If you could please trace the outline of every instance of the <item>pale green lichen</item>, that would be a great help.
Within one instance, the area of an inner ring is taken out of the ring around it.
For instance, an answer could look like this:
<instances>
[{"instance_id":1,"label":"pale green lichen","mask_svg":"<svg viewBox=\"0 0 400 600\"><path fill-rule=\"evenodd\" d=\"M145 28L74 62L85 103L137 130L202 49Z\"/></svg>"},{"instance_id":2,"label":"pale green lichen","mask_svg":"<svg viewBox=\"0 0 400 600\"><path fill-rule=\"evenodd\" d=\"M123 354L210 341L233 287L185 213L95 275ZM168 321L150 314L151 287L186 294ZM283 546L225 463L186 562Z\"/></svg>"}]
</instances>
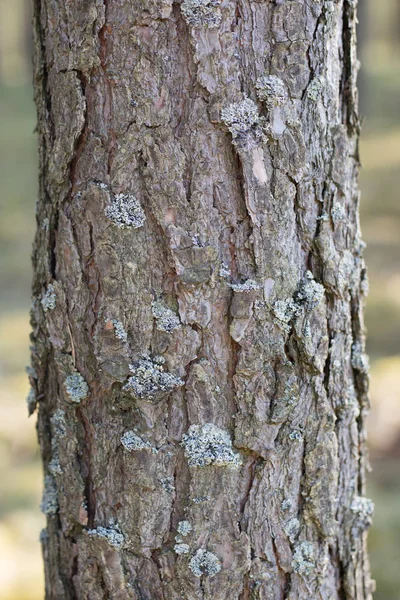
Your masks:
<instances>
[{"instance_id":1,"label":"pale green lichen","mask_svg":"<svg viewBox=\"0 0 400 600\"><path fill-rule=\"evenodd\" d=\"M190 534L193 528L190 522L186 520L184 520L179 522L177 528L177 532L181 535L185 537Z\"/></svg>"},{"instance_id":2,"label":"pale green lichen","mask_svg":"<svg viewBox=\"0 0 400 600\"><path fill-rule=\"evenodd\" d=\"M64 382L64 386L68 395L72 402L79 403L88 396L89 389L87 383L80 373L76 372L68 376L67 377Z\"/></svg>"},{"instance_id":3,"label":"pale green lichen","mask_svg":"<svg viewBox=\"0 0 400 600\"><path fill-rule=\"evenodd\" d=\"M352 345L351 362L352 368L364 374L369 374L369 359L367 355L364 351L364 347L362 342L357 342Z\"/></svg>"},{"instance_id":4,"label":"pale green lichen","mask_svg":"<svg viewBox=\"0 0 400 600\"><path fill-rule=\"evenodd\" d=\"M242 293L246 293L251 291L260 289L261 286L258 283L251 279L248 279L242 283L228 284L235 292Z\"/></svg>"},{"instance_id":5,"label":"pale green lichen","mask_svg":"<svg viewBox=\"0 0 400 600\"><path fill-rule=\"evenodd\" d=\"M308 308L314 308L321 303L325 295L325 290L323 286L315 281L313 275L310 271L306 271L305 280L295 298L298 303L305 303Z\"/></svg>"},{"instance_id":6,"label":"pale green lichen","mask_svg":"<svg viewBox=\"0 0 400 600\"><path fill-rule=\"evenodd\" d=\"M285 299L276 301L273 306L273 312L276 318L276 321L280 328L287 333L291 331L290 323L300 312L300 307L291 299Z\"/></svg>"},{"instance_id":7,"label":"pale green lichen","mask_svg":"<svg viewBox=\"0 0 400 600\"><path fill-rule=\"evenodd\" d=\"M175 553L180 554L188 554L190 551L190 546L187 544L183 543L179 543L174 545L174 549Z\"/></svg>"},{"instance_id":8,"label":"pale green lichen","mask_svg":"<svg viewBox=\"0 0 400 600\"><path fill-rule=\"evenodd\" d=\"M372 522L372 518L374 511L374 505L373 501L368 498L361 496L356 496L353 500L350 509L355 515L355 526L360 529L366 529L371 526Z\"/></svg>"},{"instance_id":9,"label":"pale green lichen","mask_svg":"<svg viewBox=\"0 0 400 600\"><path fill-rule=\"evenodd\" d=\"M46 312L50 310L54 310L56 306L56 295L55 290L53 284L49 284L44 295L43 296L41 300L41 303L44 311Z\"/></svg>"},{"instance_id":10,"label":"pale green lichen","mask_svg":"<svg viewBox=\"0 0 400 600\"><path fill-rule=\"evenodd\" d=\"M321 95L326 83L325 79L321 75L317 75L311 82L307 89L307 95L311 101L317 101Z\"/></svg>"},{"instance_id":11,"label":"pale green lichen","mask_svg":"<svg viewBox=\"0 0 400 600\"><path fill-rule=\"evenodd\" d=\"M150 401L160 398L185 384L182 380L169 372L165 371L163 366L157 358L152 359L146 355L141 359L129 365L132 375L128 380L123 389L131 393L138 399L144 399Z\"/></svg>"},{"instance_id":12,"label":"pale green lichen","mask_svg":"<svg viewBox=\"0 0 400 600\"><path fill-rule=\"evenodd\" d=\"M281 510L284 512L288 511L292 506L292 501L289 499L284 499L281 503Z\"/></svg>"},{"instance_id":13,"label":"pale green lichen","mask_svg":"<svg viewBox=\"0 0 400 600\"><path fill-rule=\"evenodd\" d=\"M38 379L36 371L31 365L29 365L25 367L25 371L29 377L33 379Z\"/></svg>"},{"instance_id":14,"label":"pale green lichen","mask_svg":"<svg viewBox=\"0 0 400 600\"><path fill-rule=\"evenodd\" d=\"M115 529L111 528L107 528L100 526L94 529L88 530L88 534L93 537L95 537L106 540L109 545L117 549L122 549L125 545L125 539L122 533Z\"/></svg>"},{"instance_id":15,"label":"pale green lichen","mask_svg":"<svg viewBox=\"0 0 400 600\"><path fill-rule=\"evenodd\" d=\"M172 333L176 329L181 327L180 321L177 315L169 308L160 302L158 301L153 301L151 307L152 305L152 313L156 321L156 326L158 330L163 331L167 333Z\"/></svg>"},{"instance_id":16,"label":"pale green lichen","mask_svg":"<svg viewBox=\"0 0 400 600\"><path fill-rule=\"evenodd\" d=\"M185 456L187 457L189 466L196 467L202 467L210 465L221 466L240 466L241 462L239 454L232 449L232 442L228 432L210 423L202 425L192 425L183 437L182 444L185 450Z\"/></svg>"},{"instance_id":17,"label":"pale green lichen","mask_svg":"<svg viewBox=\"0 0 400 600\"><path fill-rule=\"evenodd\" d=\"M65 413L62 409L57 409L50 419L50 421L54 429L54 434L55 432L56 437L63 438L66 434L66 428Z\"/></svg>"},{"instance_id":18,"label":"pale green lichen","mask_svg":"<svg viewBox=\"0 0 400 600\"><path fill-rule=\"evenodd\" d=\"M259 114L257 105L249 98L245 98L242 102L234 103L221 110L221 116L222 120L228 128L234 139L249 132L259 121Z\"/></svg>"},{"instance_id":19,"label":"pale green lichen","mask_svg":"<svg viewBox=\"0 0 400 600\"><path fill-rule=\"evenodd\" d=\"M143 209L135 196L128 194L122 194L122 193L114 196L110 204L105 208L105 214L118 228L139 228L143 226L146 219Z\"/></svg>"},{"instance_id":20,"label":"pale green lichen","mask_svg":"<svg viewBox=\"0 0 400 600\"><path fill-rule=\"evenodd\" d=\"M189 567L190 569L196 577L200 577L204 575L213 576L221 571L221 563L218 557L214 554L204 549L198 549L196 553L189 562Z\"/></svg>"},{"instance_id":21,"label":"pale green lichen","mask_svg":"<svg viewBox=\"0 0 400 600\"><path fill-rule=\"evenodd\" d=\"M95 182L98 187L103 190L107 190L109 189L107 184L106 184L103 182L97 181Z\"/></svg>"},{"instance_id":22,"label":"pale green lichen","mask_svg":"<svg viewBox=\"0 0 400 600\"><path fill-rule=\"evenodd\" d=\"M277 324L284 332L289 333L291 329L290 323L295 320L305 310L312 311L321 303L325 296L325 290L323 286L315 281L311 272L308 270L299 289L292 298L276 301L272 308Z\"/></svg>"},{"instance_id":23,"label":"pale green lichen","mask_svg":"<svg viewBox=\"0 0 400 600\"><path fill-rule=\"evenodd\" d=\"M44 481L44 489L41 503L40 508L43 513L48 516L54 516L58 511L59 506L58 499L58 491L56 481L52 475L46 475Z\"/></svg>"},{"instance_id":24,"label":"pale green lichen","mask_svg":"<svg viewBox=\"0 0 400 600\"><path fill-rule=\"evenodd\" d=\"M206 495L207 496L202 496L194 497L191 501L195 504L201 504L207 502L211 499L210 496Z\"/></svg>"},{"instance_id":25,"label":"pale green lichen","mask_svg":"<svg viewBox=\"0 0 400 600\"><path fill-rule=\"evenodd\" d=\"M62 474L62 468L59 459L58 454L55 454L52 458L48 466L49 472L53 475Z\"/></svg>"},{"instance_id":26,"label":"pale green lichen","mask_svg":"<svg viewBox=\"0 0 400 600\"><path fill-rule=\"evenodd\" d=\"M255 86L259 100L263 102L269 109L283 105L287 99L287 91L284 82L278 77L274 75L262 75L257 80Z\"/></svg>"},{"instance_id":27,"label":"pale green lichen","mask_svg":"<svg viewBox=\"0 0 400 600\"><path fill-rule=\"evenodd\" d=\"M208 245L206 240L202 238L203 237L199 234L195 234L191 236L193 246L200 248L204 248Z\"/></svg>"},{"instance_id":28,"label":"pale green lichen","mask_svg":"<svg viewBox=\"0 0 400 600\"><path fill-rule=\"evenodd\" d=\"M157 451L149 442L144 440L132 431L128 431L121 437L121 442L124 448L128 451L149 450L153 452L153 453L157 453Z\"/></svg>"},{"instance_id":29,"label":"pale green lichen","mask_svg":"<svg viewBox=\"0 0 400 600\"><path fill-rule=\"evenodd\" d=\"M302 433L298 430L294 430L288 435L289 439L293 441L293 440L298 441L302 441L303 439Z\"/></svg>"},{"instance_id":30,"label":"pale green lichen","mask_svg":"<svg viewBox=\"0 0 400 600\"><path fill-rule=\"evenodd\" d=\"M46 528L43 528L40 532L39 539L40 543L44 544L48 542L49 536L48 532Z\"/></svg>"},{"instance_id":31,"label":"pale green lichen","mask_svg":"<svg viewBox=\"0 0 400 600\"><path fill-rule=\"evenodd\" d=\"M181 11L187 23L193 27L201 27L203 26L211 29L216 28L220 25L222 17L219 7L221 3L221 0L184 0L181 5Z\"/></svg>"},{"instance_id":32,"label":"pale green lichen","mask_svg":"<svg viewBox=\"0 0 400 600\"><path fill-rule=\"evenodd\" d=\"M27 404L28 410L29 415L32 415L36 408L37 403L36 394L36 393L33 387L31 387L26 400Z\"/></svg>"},{"instance_id":33,"label":"pale green lichen","mask_svg":"<svg viewBox=\"0 0 400 600\"><path fill-rule=\"evenodd\" d=\"M127 340L127 333L121 321L115 319L111 319L111 323L113 324L115 337L120 340L126 342Z\"/></svg>"},{"instance_id":34,"label":"pale green lichen","mask_svg":"<svg viewBox=\"0 0 400 600\"><path fill-rule=\"evenodd\" d=\"M221 277L225 279L230 277L231 275L231 273L228 266L227 265L223 263L220 268L219 271L220 278Z\"/></svg>"},{"instance_id":35,"label":"pale green lichen","mask_svg":"<svg viewBox=\"0 0 400 600\"><path fill-rule=\"evenodd\" d=\"M300 529L300 521L296 518L292 518L286 523L284 528L286 534L291 542L293 543L297 537L299 533Z\"/></svg>"},{"instance_id":36,"label":"pale green lichen","mask_svg":"<svg viewBox=\"0 0 400 600\"><path fill-rule=\"evenodd\" d=\"M166 492L171 494L175 492L174 479L174 478L169 476L164 478L160 480L161 485Z\"/></svg>"},{"instance_id":37,"label":"pale green lichen","mask_svg":"<svg viewBox=\"0 0 400 600\"><path fill-rule=\"evenodd\" d=\"M307 541L305 541L296 547L293 557L292 566L295 572L301 575L308 575L314 570L316 566L315 551L315 544Z\"/></svg>"},{"instance_id":38,"label":"pale green lichen","mask_svg":"<svg viewBox=\"0 0 400 600\"><path fill-rule=\"evenodd\" d=\"M332 219L335 223L340 222L344 220L346 216L346 212L345 209L341 203L337 202L335 202L332 207L331 211L331 215Z\"/></svg>"}]
</instances>

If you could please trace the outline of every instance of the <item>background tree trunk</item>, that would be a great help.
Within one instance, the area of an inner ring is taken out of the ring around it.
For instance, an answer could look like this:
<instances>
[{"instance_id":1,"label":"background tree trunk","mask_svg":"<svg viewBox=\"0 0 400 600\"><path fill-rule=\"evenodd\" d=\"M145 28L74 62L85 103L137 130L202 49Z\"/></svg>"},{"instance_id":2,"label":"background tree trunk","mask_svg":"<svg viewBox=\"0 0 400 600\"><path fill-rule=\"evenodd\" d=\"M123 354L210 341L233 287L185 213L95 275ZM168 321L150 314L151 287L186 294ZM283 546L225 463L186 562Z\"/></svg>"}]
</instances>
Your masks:
<instances>
[{"instance_id":1,"label":"background tree trunk","mask_svg":"<svg viewBox=\"0 0 400 600\"><path fill-rule=\"evenodd\" d=\"M364 496L366 459L364 419L367 410L368 364L365 356L361 302L367 286L358 221L358 132L355 42L355 1L141 0L66 2L62 0L34 0L35 80L40 156L40 189L34 252L32 382L31 411L39 404L38 428L46 483L42 505L48 524L42 535L48 599L222 600L277 599L368 599L372 589L364 543L373 505Z\"/></svg>"}]
</instances>

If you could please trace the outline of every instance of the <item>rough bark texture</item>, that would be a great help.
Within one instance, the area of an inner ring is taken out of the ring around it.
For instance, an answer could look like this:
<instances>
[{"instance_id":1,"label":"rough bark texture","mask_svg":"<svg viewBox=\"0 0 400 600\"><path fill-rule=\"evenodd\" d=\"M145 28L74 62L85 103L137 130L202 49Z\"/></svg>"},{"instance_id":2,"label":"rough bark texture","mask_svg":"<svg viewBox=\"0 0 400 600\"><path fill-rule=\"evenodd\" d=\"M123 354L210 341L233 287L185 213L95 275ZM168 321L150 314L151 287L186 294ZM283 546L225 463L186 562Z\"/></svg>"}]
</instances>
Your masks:
<instances>
[{"instance_id":1,"label":"rough bark texture","mask_svg":"<svg viewBox=\"0 0 400 600\"><path fill-rule=\"evenodd\" d=\"M358 131L355 42L355 0L292 0L84 0L34 0L35 79L40 155L38 230L34 248L33 327L30 410L39 405L38 430L44 465L45 487L42 508L48 518L42 537L48 599L220 600L297 599L370 599L372 590L365 545L373 504L364 497L366 464L365 427L368 381L361 304L367 286L358 221Z\"/></svg>"}]
</instances>

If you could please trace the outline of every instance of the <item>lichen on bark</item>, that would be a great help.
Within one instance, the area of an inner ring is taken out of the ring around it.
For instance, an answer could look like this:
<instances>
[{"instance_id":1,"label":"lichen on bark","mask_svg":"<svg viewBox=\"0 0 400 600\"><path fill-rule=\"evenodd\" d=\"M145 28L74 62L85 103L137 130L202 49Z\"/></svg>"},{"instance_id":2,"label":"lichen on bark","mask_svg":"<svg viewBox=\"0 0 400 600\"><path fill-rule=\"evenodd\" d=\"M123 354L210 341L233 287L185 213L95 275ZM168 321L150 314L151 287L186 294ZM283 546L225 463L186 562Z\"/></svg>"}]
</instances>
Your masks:
<instances>
[{"instance_id":1,"label":"lichen on bark","mask_svg":"<svg viewBox=\"0 0 400 600\"><path fill-rule=\"evenodd\" d=\"M188 600L310 600L371 600L372 587L365 540L374 507L365 496L366 446L365 420L368 409L368 373L362 307L367 284L358 219L358 132L355 43L356 3L351 1L221 2L214 0L132 0L126 2L34 0L35 82L39 143L39 196L34 261L29 412L39 407L38 431L44 467L46 531L42 536L47 599L89 598Z\"/></svg>"}]
</instances>

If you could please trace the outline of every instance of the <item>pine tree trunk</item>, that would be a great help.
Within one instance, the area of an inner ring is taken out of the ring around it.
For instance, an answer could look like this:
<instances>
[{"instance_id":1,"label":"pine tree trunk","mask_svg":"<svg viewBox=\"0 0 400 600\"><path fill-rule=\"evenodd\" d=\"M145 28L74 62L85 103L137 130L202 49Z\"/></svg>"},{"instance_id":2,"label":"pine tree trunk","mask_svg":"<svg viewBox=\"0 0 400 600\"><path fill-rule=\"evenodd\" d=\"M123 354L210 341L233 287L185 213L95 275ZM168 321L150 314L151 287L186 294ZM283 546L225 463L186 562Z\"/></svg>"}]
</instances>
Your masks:
<instances>
[{"instance_id":1,"label":"pine tree trunk","mask_svg":"<svg viewBox=\"0 0 400 600\"><path fill-rule=\"evenodd\" d=\"M370 599L372 590L365 545L373 505L365 496L365 417L368 407L368 365L364 350L362 299L367 287L358 220L358 131L355 42L355 1L157 0L84 1L34 0L35 82L40 154L40 186L34 254L33 329L30 411L39 406L38 430L46 480L42 506L48 525L42 536L48 599L221 600Z\"/></svg>"}]
</instances>

